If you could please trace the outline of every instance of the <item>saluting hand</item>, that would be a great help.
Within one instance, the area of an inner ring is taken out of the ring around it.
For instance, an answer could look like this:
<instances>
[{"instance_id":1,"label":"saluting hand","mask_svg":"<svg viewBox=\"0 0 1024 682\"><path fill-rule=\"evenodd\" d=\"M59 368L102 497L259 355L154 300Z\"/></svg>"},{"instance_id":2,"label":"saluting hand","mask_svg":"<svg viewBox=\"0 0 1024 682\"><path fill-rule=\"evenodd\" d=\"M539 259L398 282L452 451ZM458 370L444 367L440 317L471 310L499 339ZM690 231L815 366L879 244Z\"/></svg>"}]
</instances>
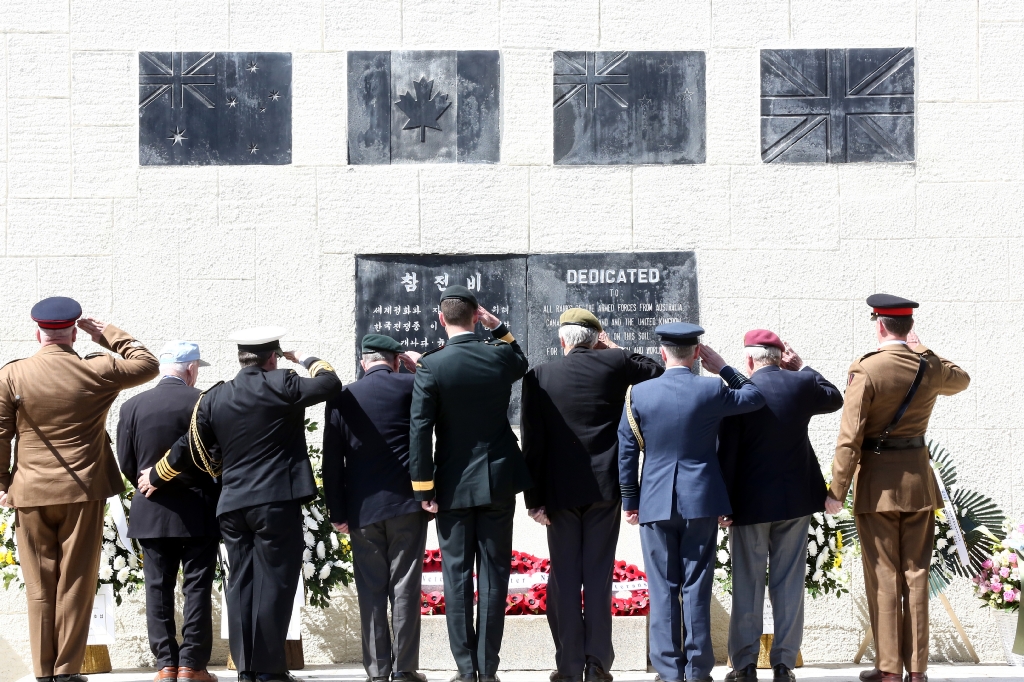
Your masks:
<instances>
[{"instance_id":1,"label":"saluting hand","mask_svg":"<svg viewBox=\"0 0 1024 682\"><path fill-rule=\"evenodd\" d=\"M0 492L0 507L9 508L15 508L13 504L11 504L7 492Z\"/></svg>"},{"instance_id":2,"label":"saluting hand","mask_svg":"<svg viewBox=\"0 0 1024 682\"><path fill-rule=\"evenodd\" d=\"M108 324L91 317L83 317L77 321L77 326L90 336L95 343L100 344L102 339L102 334Z\"/></svg>"},{"instance_id":3,"label":"saluting hand","mask_svg":"<svg viewBox=\"0 0 1024 682\"><path fill-rule=\"evenodd\" d=\"M639 515L638 510L628 510L624 511L624 515L626 522L630 525L638 525L639 522L638 517Z\"/></svg>"},{"instance_id":4,"label":"saluting hand","mask_svg":"<svg viewBox=\"0 0 1024 682\"><path fill-rule=\"evenodd\" d=\"M785 349L782 355L780 365L782 369L793 371L797 371L801 369L803 365L802 359L800 357L791 347L788 342L784 342Z\"/></svg>"},{"instance_id":5,"label":"saluting hand","mask_svg":"<svg viewBox=\"0 0 1024 682\"><path fill-rule=\"evenodd\" d=\"M152 470L152 467L141 470L137 487L140 493L141 493L148 498L157 490L150 482L150 474Z\"/></svg>"},{"instance_id":6,"label":"saluting hand","mask_svg":"<svg viewBox=\"0 0 1024 682\"><path fill-rule=\"evenodd\" d=\"M482 306L478 306L479 321L486 329L491 330L495 329L501 325L501 321Z\"/></svg>"},{"instance_id":7,"label":"saluting hand","mask_svg":"<svg viewBox=\"0 0 1024 682\"><path fill-rule=\"evenodd\" d=\"M598 337L598 342L595 344L594 349L607 349L618 348L620 347L611 340L606 332L602 331Z\"/></svg>"},{"instance_id":8,"label":"saluting hand","mask_svg":"<svg viewBox=\"0 0 1024 682\"><path fill-rule=\"evenodd\" d=\"M420 353L413 351L406 351L398 356L401 363L410 373L415 373L417 364L421 356Z\"/></svg>"},{"instance_id":9,"label":"saluting hand","mask_svg":"<svg viewBox=\"0 0 1024 682\"><path fill-rule=\"evenodd\" d=\"M301 352L294 350L289 351L284 351L283 356L288 360L292 362L297 364L301 364L308 356Z\"/></svg>"},{"instance_id":10,"label":"saluting hand","mask_svg":"<svg viewBox=\"0 0 1024 682\"><path fill-rule=\"evenodd\" d=\"M922 345L921 341L916 332L912 330L908 333L907 338L907 343L910 348L914 348L920 345Z\"/></svg>"},{"instance_id":11,"label":"saluting hand","mask_svg":"<svg viewBox=\"0 0 1024 682\"><path fill-rule=\"evenodd\" d=\"M705 368L710 372L714 374L719 374L726 363L723 357L708 346L700 343L699 350L699 356Z\"/></svg>"}]
</instances>

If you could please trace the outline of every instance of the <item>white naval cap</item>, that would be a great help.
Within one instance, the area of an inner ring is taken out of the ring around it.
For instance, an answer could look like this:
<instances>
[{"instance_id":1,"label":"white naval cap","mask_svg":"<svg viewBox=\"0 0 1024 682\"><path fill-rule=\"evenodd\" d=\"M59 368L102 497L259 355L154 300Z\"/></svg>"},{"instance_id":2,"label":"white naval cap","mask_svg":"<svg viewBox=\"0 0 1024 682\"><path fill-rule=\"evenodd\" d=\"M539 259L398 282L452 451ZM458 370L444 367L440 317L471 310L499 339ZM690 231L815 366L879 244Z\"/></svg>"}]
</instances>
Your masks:
<instances>
[{"instance_id":1,"label":"white naval cap","mask_svg":"<svg viewBox=\"0 0 1024 682\"><path fill-rule=\"evenodd\" d=\"M243 351L255 353L270 350L281 351L279 340L288 333L285 328L277 326L264 326L235 331L229 336L229 340L237 344L239 351Z\"/></svg>"}]
</instances>

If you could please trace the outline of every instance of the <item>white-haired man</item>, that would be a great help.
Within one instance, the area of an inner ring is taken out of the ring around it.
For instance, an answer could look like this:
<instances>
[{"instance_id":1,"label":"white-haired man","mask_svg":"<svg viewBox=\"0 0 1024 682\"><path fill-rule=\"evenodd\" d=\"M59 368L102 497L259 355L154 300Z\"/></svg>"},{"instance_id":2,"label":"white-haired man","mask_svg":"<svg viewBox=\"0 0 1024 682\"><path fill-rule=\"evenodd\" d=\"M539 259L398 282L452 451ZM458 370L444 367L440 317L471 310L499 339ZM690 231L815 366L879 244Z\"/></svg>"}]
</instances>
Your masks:
<instances>
[{"instance_id":1,"label":"white-haired man","mask_svg":"<svg viewBox=\"0 0 1024 682\"><path fill-rule=\"evenodd\" d=\"M730 682L752 682L757 679L756 669L762 632L766 568L774 621L774 635L770 660L776 682L790 682L802 639L805 572L810 515L824 511L823 491L825 482L808 436L808 425L812 416L834 412L843 407L843 394L815 370L803 366L800 358L773 331L758 329L745 334L746 368L751 382L761 390L766 405L757 411L728 417L720 424L719 459L733 510L731 540L733 574L733 603L728 648L734 670L725 677Z\"/></svg>"},{"instance_id":2,"label":"white-haired man","mask_svg":"<svg viewBox=\"0 0 1024 682\"><path fill-rule=\"evenodd\" d=\"M531 516L546 527L552 568L548 588L548 619L556 648L556 669L550 679L577 682L585 676L588 682L607 680L614 657L611 634L611 593L615 550L619 531L618 428L628 387L662 375L664 369L655 360L617 347L606 336L598 319L588 309L570 308L560 316L558 333L565 357L531 369L523 379L522 430L524 452L534 484L524 495ZM580 590L585 591L582 612L580 605Z\"/></svg>"},{"instance_id":3,"label":"white-haired man","mask_svg":"<svg viewBox=\"0 0 1024 682\"><path fill-rule=\"evenodd\" d=\"M148 632L151 650L157 661L156 682L216 682L217 678L206 670L213 643L211 595L220 535L216 514L220 484L207 476L180 476L151 496L138 495L134 497L128 535L139 540L144 556ZM201 360L198 344L186 341L172 341L165 345L159 356L162 377L156 386L126 401L121 409L118 426L117 451L120 468L126 478L136 484L141 470L154 466L188 429L193 411L201 393L195 386L200 366L209 364ZM181 644L176 640L175 591L179 569L183 575L184 607Z\"/></svg>"}]
</instances>

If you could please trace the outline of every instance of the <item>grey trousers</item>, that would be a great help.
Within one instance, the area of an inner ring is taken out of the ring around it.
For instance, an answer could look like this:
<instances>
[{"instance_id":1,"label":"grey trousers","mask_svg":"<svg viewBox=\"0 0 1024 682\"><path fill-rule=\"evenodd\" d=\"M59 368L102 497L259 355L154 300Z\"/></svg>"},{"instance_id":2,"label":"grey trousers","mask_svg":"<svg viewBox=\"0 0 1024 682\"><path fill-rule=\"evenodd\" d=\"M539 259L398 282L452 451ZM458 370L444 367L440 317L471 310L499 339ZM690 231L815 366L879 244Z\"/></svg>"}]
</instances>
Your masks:
<instances>
[{"instance_id":1,"label":"grey trousers","mask_svg":"<svg viewBox=\"0 0 1024 682\"><path fill-rule=\"evenodd\" d=\"M549 512L550 525L546 528L551 564L551 571L547 589L548 599L547 617L556 648L556 668L563 676L579 676L587 663L594 664L606 671L610 670L613 662L611 598L616 547L620 523L620 500L616 500ZM585 594L582 610L580 604L580 590Z\"/></svg>"},{"instance_id":2,"label":"grey trousers","mask_svg":"<svg viewBox=\"0 0 1024 682\"><path fill-rule=\"evenodd\" d=\"M774 636L769 660L773 667L781 663L793 670L803 635L805 573L810 515L791 520L731 527L730 534L733 576L732 613L730 620L728 647L733 667L739 669L757 663L763 626L763 607L765 587L765 572L767 568L769 593L774 619Z\"/></svg>"},{"instance_id":3,"label":"grey trousers","mask_svg":"<svg viewBox=\"0 0 1024 682\"><path fill-rule=\"evenodd\" d=\"M351 536L354 571L361 621L363 664L368 676L372 678L390 676L392 672L415 672L419 665L421 591L422 564L427 534L428 514L416 512L351 529ZM392 614L389 631L388 612L389 602Z\"/></svg>"}]
</instances>

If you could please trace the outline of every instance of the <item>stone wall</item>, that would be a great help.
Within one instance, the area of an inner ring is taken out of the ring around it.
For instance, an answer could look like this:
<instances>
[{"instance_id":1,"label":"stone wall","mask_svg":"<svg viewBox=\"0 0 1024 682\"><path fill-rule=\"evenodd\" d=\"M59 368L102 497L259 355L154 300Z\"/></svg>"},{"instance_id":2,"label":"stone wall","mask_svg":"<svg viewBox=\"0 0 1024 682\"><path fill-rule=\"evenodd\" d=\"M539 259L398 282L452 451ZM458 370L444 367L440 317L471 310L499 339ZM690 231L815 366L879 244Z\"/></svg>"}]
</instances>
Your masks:
<instances>
[{"instance_id":1,"label":"stone wall","mask_svg":"<svg viewBox=\"0 0 1024 682\"><path fill-rule=\"evenodd\" d=\"M1014 492L1024 475L1020 455L1024 370L1010 350L1024 345L1024 280L1016 263L1024 248L1024 51L1024 5L1013 0L213 0L122 2L104 0L7 0L0 4L0 204L4 238L0 246L0 362L34 352L28 308L43 295L71 294L92 314L122 326L154 346L173 336L198 340L214 367L203 371L204 384L234 374L233 347L224 340L231 329L271 322L290 327L289 344L337 362L347 381L353 378L354 254L378 252L545 252L694 249L697 253L701 315L709 343L734 362L741 358L741 332L758 325L775 329L831 380L843 385L849 361L874 344L863 297L880 290L920 299L919 331L926 344L962 364L974 377L967 393L939 401L929 434L956 454L963 483L992 495L1010 513L1024 511ZM914 46L917 66L917 162L908 165L767 166L759 160L759 48L869 46ZM502 163L492 166L346 167L346 49L500 49L503 69ZM278 167L139 168L137 152L137 50L177 50L280 50L293 52L293 165ZM662 49L707 51L707 164L682 167L552 167L551 57L554 49ZM866 615L859 582L851 598L808 601L806 660L849 661L856 649ZM310 660L354 660L352 601L340 598L337 609L308 616ZM988 615L960 581L949 594L984 660L1001 660ZM115 666L142 665L147 656L138 604L121 610L122 642L114 651ZM15 593L0 596L6 623L0 648L27 657L23 600ZM933 657L963 661L964 651L937 603L933 612ZM823 466L828 466L839 421L835 415L814 420L812 437ZM516 523L516 547L543 555L544 535L523 513ZM620 557L640 560L636 529L623 527Z\"/></svg>"}]
</instances>

